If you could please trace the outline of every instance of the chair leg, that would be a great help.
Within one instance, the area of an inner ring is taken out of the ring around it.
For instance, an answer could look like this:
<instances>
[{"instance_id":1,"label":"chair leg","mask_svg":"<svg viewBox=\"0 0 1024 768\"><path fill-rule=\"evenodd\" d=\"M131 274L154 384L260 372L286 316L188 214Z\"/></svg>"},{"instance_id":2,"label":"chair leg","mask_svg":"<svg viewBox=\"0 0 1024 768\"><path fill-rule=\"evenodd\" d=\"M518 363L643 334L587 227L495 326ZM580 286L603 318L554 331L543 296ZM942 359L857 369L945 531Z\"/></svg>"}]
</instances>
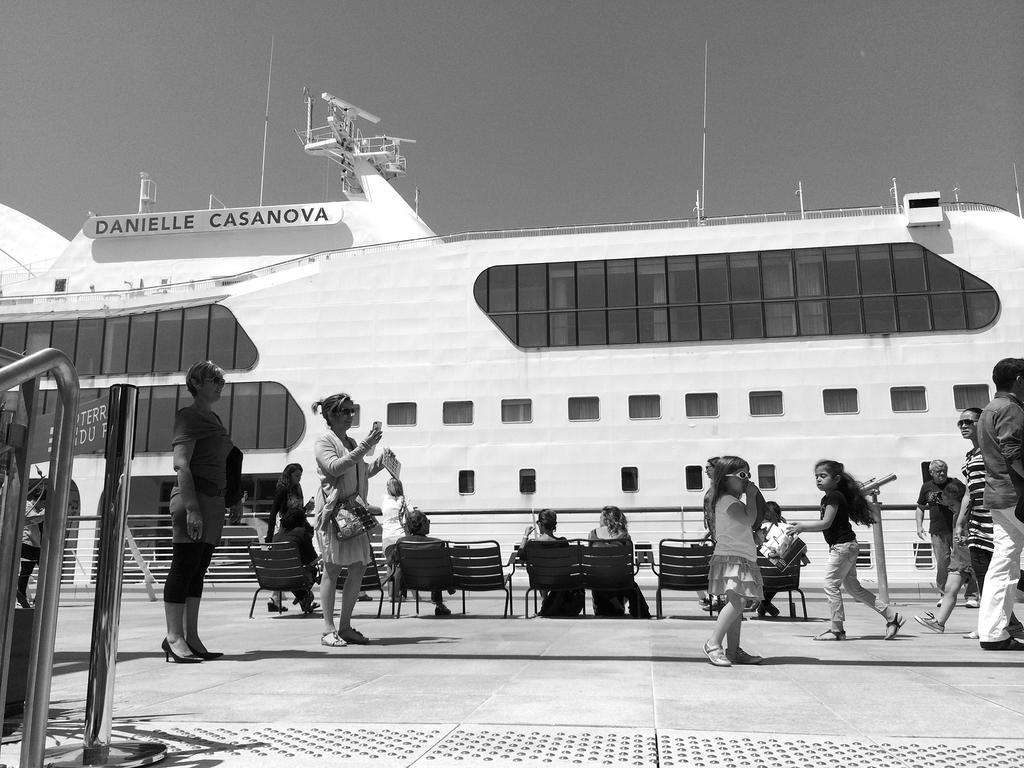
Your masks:
<instances>
[{"instance_id":1,"label":"chair leg","mask_svg":"<svg viewBox=\"0 0 1024 768\"><path fill-rule=\"evenodd\" d=\"M530 618L529 609L529 602L530 588L527 589L524 595L524 618Z\"/></svg>"},{"instance_id":2,"label":"chair leg","mask_svg":"<svg viewBox=\"0 0 1024 768\"><path fill-rule=\"evenodd\" d=\"M803 613L804 620L807 621L808 619L806 601L804 593L801 589L796 589L801 598Z\"/></svg>"},{"instance_id":3,"label":"chair leg","mask_svg":"<svg viewBox=\"0 0 1024 768\"><path fill-rule=\"evenodd\" d=\"M462 590L462 614L465 615L466 613L466 594L465 590Z\"/></svg>"},{"instance_id":4,"label":"chair leg","mask_svg":"<svg viewBox=\"0 0 1024 768\"><path fill-rule=\"evenodd\" d=\"M255 593L250 607L249 619L253 619L254 609L259 594L262 590L262 588L258 588Z\"/></svg>"},{"instance_id":5,"label":"chair leg","mask_svg":"<svg viewBox=\"0 0 1024 768\"><path fill-rule=\"evenodd\" d=\"M660 587L656 591L656 614L658 619L663 619L662 604L662 591Z\"/></svg>"},{"instance_id":6,"label":"chair leg","mask_svg":"<svg viewBox=\"0 0 1024 768\"><path fill-rule=\"evenodd\" d=\"M791 590L787 592L789 602L790 618L796 619L796 608L795 603L793 597L793 591Z\"/></svg>"},{"instance_id":7,"label":"chair leg","mask_svg":"<svg viewBox=\"0 0 1024 768\"><path fill-rule=\"evenodd\" d=\"M380 592L379 606L378 609L377 618L380 619L382 611L384 596L384 591L381 587Z\"/></svg>"}]
</instances>

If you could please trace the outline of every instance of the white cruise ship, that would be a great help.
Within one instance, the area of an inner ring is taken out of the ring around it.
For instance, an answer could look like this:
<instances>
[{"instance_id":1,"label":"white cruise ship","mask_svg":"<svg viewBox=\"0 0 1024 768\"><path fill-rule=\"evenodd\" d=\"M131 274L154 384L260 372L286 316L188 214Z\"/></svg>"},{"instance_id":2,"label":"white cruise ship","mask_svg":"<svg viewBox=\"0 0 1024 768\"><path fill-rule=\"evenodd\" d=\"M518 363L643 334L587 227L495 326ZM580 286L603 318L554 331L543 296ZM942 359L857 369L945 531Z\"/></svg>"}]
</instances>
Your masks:
<instances>
[{"instance_id":1,"label":"white cruise ship","mask_svg":"<svg viewBox=\"0 0 1024 768\"><path fill-rule=\"evenodd\" d=\"M704 459L728 452L748 458L766 495L788 508L817 504L811 468L819 457L838 458L860 479L897 473L882 500L912 506L920 484L922 462L943 457L956 475L966 446L954 426L959 408L988 402L994 361L1018 353L1024 325L1024 220L994 206L941 201L939 192L906 195L902 206L435 235L391 185L406 169L400 139L363 136L356 123L376 118L326 93L328 126L299 132L306 153L336 160L344 182L346 201L91 217L49 270L34 279L5 284L0 306L0 345L20 351L52 346L68 351L82 378L84 405L113 383L128 382L140 388L130 523L158 554L168 539L167 499L173 480L169 447L173 413L188 400L182 373L195 360L212 358L229 372L220 413L244 451L249 498L257 512L270 503L277 475L288 461L305 465L307 496L314 487L312 444L324 427L309 405L325 393L346 390L360 403L362 430L379 418L414 504L445 513L442 531L471 538L517 539L532 507L593 511L585 517L566 516L565 535L586 535L600 506L613 503L626 510L642 538L701 533L698 513L679 516L678 507L699 508L706 487ZM77 455L73 475L85 516L95 512L103 477L101 455ZM918 579L906 525L897 543L906 553L904 579ZM79 563L89 563L91 537L82 525ZM376 478L371 495L383 492L383 477Z\"/></svg>"}]
</instances>

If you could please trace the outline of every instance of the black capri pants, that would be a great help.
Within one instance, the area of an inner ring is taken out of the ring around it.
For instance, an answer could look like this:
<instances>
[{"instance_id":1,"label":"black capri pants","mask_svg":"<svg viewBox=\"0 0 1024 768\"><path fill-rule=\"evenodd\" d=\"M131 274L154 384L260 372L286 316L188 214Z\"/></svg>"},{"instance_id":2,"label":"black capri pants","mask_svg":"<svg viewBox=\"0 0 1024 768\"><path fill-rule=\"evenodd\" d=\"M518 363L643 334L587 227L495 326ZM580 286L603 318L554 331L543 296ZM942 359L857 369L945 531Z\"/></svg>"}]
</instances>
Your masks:
<instances>
[{"instance_id":1,"label":"black capri pants","mask_svg":"<svg viewBox=\"0 0 1024 768\"><path fill-rule=\"evenodd\" d=\"M215 549L214 545L201 542L192 543L173 543L172 548L172 560L164 585L164 603L184 604L188 598L202 598L204 579Z\"/></svg>"}]
</instances>

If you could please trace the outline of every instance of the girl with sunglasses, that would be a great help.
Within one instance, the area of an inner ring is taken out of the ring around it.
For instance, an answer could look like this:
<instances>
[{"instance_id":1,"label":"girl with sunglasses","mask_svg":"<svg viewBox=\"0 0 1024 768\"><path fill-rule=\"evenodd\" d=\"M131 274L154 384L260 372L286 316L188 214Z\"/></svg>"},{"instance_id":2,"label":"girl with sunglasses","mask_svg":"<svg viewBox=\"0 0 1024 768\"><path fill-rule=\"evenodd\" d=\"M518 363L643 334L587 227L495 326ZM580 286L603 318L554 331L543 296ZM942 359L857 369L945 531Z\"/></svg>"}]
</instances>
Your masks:
<instances>
[{"instance_id":1,"label":"girl with sunglasses","mask_svg":"<svg viewBox=\"0 0 1024 768\"><path fill-rule=\"evenodd\" d=\"M843 464L832 460L821 460L814 466L816 486L825 494L820 501L820 521L791 523L786 532L795 533L822 531L829 548L829 558L825 573L824 590L830 606L831 616L831 627L813 638L817 641L838 641L846 639L844 606L841 591L842 586L856 599L872 608L887 620L883 639L892 640L905 622L905 618L861 585L857 577L857 559L860 547L850 521L868 527L876 522L871 503L861 491L855 479L845 471Z\"/></svg>"},{"instance_id":2,"label":"girl with sunglasses","mask_svg":"<svg viewBox=\"0 0 1024 768\"><path fill-rule=\"evenodd\" d=\"M739 645L744 600L762 601L763 585L757 562L752 530L758 517L757 501L760 491L752 482L748 462L736 456L721 456L716 463L712 475L712 493L710 507L714 512L715 548L711 559L708 593L716 595L724 595L727 601L721 609L710 639L703 645L703 651L712 665L726 667L736 664L760 664L763 658L745 652ZM739 500L746 493L746 502Z\"/></svg>"}]
</instances>

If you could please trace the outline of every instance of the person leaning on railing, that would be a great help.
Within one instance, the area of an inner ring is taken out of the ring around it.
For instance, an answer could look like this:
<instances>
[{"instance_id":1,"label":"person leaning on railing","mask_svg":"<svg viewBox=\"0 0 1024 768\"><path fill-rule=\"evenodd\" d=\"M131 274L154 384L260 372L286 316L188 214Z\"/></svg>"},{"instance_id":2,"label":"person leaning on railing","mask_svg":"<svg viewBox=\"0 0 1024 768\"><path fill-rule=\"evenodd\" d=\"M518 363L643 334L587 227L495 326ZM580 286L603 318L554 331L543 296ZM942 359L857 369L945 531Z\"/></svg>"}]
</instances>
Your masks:
<instances>
[{"instance_id":1,"label":"person leaning on railing","mask_svg":"<svg viewBox=\"0 0 1024 768\"><path fill-rule=\"evenodd\" d=\"M223 530L226 507L232 507L232 516L237 519L241 513L241 452L234 446L226 429L212 407L220 398L225 382L223 370L210 360L191 365L186 375L186 385L193 398L192 404L179 410L176 415L172 441L174 469L178 478L170 498L173 541L171 565L164 586L164 600L167 634L162 643L166 662L191 663L219 658L223 653L209 652L199 635L198 620L205 575Z\"/></svg>"}]
</instances>

